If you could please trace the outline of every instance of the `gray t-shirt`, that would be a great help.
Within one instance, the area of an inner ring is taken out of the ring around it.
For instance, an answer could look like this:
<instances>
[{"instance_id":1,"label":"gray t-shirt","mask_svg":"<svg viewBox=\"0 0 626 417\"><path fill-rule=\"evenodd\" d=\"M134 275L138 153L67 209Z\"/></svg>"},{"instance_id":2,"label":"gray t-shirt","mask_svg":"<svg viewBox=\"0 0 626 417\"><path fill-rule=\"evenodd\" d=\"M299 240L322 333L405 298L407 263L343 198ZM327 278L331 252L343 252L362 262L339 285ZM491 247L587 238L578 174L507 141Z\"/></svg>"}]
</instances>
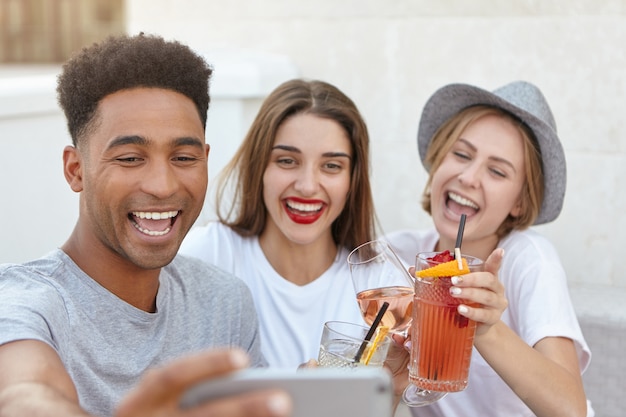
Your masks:
<instances>
[{"instance_id":1,"label":"gray t-shirt","mask_svg":"<svg viewBox=\"0 0 626 417\"><path fill-rule=\"evenodd\" d=\"M156 313L148 313L132 306L111 293L88 276L62 250L56 250L45 257L25 264L0 264L0 345L16 340L31 339L43 341L56 350L77 387L81 406L94 415L110 416L122 396L135 384L146 369L188 353L212 347L236 346L248 351L254 367L265 365L260 349L257 319L249 290L243 282L233 276L200 261L179 255L172 263L161 270Z\"/></svg>"}]
</instances>

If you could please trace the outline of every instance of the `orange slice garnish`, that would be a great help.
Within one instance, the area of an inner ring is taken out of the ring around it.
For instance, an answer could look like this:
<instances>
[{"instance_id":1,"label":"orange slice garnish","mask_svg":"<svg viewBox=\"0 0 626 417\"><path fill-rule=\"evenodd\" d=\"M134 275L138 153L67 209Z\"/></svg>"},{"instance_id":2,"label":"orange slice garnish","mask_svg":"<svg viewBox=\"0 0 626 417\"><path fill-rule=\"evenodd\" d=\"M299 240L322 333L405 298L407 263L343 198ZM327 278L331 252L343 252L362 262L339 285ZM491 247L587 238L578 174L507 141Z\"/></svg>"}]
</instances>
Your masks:
<instances>
[{"instance_id":1,"label":"orange slice garnish","mask_svg":"<svg viewBox=\"0 0 626 417\"><path fill-rule=\"evenodd\" d=\"M359 362L365 365L368 365L373 355L377 348L380 343L388 333L389 327L385 326L381 326L376 330L376 334L373 341L367 348L363 356Z\"/></svg>"},{"instance_id":2,"label":"orange slice garnish","mask_svg":"<svg viewBox=\"0 0 626 417\"><path fill-rule=\"evenodd\" d=\"M448 261L420 271L416 271L415 275L420 278L433 277L443 277L456 276L466 274L470 272L465 258L462 258L463 269L459 269L457 260Z\"/></svg>"}]
</instances>

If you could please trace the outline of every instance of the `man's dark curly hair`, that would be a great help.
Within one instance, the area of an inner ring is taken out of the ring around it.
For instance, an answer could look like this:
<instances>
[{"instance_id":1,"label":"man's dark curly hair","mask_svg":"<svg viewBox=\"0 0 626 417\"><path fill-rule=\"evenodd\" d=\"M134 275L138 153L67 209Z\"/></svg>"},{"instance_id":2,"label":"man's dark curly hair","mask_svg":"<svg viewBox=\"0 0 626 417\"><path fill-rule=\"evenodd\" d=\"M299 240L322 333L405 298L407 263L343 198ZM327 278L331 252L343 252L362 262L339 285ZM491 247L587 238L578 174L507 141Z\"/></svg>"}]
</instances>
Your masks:
<instances>
[{"instance_id":1,"label":"man's dark curly hair","mask_svg":"<svg viewBox=\"0 0 626 417\"><path fill-rule=\"evenodd\" d=\"M108 95L121 90L139 87L153 87L173 90L190 98L195 104L205 128L209 103L209 80L213 70L203 58L194 52L187 46L175 41L165 41L162 37L142 34L134 36L110 37L103 41L84 48L67 62L58 78L58 101L66 116L69 133L75 147L80 140L93 126L99 101Z\"/></svg>"}]
</instances>

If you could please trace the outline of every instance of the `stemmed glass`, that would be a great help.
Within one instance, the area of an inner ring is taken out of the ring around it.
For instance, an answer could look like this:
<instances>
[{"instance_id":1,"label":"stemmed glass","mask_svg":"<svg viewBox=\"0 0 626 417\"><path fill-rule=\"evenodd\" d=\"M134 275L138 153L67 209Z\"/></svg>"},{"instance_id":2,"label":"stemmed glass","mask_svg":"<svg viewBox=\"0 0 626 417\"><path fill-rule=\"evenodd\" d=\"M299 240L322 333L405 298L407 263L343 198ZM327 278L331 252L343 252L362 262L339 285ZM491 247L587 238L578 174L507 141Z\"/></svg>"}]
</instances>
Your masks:
<instances>
[{"instance_id":1,"label":"stemmed glass","mask_svg":"<svg viewBox=\"0 0 626 417\"><path fill-rule=\"evenodd\" d=\"M408 267L404 265L388 243L381 240L375 240L363 244L352 251L347 259L350 268L352 281L355 289L357 301L366 322L371 325L383 303L388 301L389 305L380 324L389 328L389 331L401 334L405 336L411 323L414 288L414 280L408 271Z\"/></svg>"}]
</instances>

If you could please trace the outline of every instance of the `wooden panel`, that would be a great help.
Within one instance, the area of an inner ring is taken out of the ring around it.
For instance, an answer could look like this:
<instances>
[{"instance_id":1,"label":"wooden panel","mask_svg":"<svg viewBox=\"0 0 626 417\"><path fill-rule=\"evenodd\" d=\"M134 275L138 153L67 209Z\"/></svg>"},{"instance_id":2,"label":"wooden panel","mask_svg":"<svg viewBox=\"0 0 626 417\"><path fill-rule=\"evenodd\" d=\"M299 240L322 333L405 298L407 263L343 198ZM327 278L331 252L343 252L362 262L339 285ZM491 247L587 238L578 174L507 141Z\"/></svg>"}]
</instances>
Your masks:
<instances>
[{"instance_id":1,"label":"wooden panel","mask_svg":"<svg viewBox=\"0 0 626 417\"><path fill-rule=\"evenodd\" d=\"M125 28L124 11L124 0L0 0L0 63L43 63L64 62L72 52L109 35L123 33Z\"/></svg>"}]
</instances>

